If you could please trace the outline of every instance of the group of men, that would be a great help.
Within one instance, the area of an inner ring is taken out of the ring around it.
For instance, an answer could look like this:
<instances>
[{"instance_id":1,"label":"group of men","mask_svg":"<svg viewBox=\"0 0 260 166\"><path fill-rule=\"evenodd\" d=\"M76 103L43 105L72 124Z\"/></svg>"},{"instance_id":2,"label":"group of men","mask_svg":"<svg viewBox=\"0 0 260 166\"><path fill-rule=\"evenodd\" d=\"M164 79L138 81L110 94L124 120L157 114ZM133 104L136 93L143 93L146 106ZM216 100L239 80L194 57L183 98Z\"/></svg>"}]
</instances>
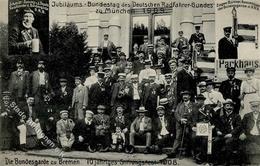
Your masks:
<instances>
[{"instance_id":1,"label":"group of men","mask_svg":"<svg viewBox=\"0 0 260 166\"><path fill-rule=\"evenodd\" d=\"M1 116L6 122L11 124L9 130L12 134L13 148L17 148L20 141L20 150L25 150L28 146L32 148L40 146L49 147L46 137L56 143L65 151L76 150L81 150L93 152L98 151L104 152L109 151L123 151L134 154L137 144L145 144L144 153L162 153L164 147L172 147L172 151L167 157L176 157L176 155L192 155L198 164L209 160L207 153L207 138L197 135L197 123L208 123L212 128L212 160L224 162L228 165L231 160L231 154L239 147L248 143L254 143L260 146L259 140L260 116L259 82L254 76L254 69L248 67L245 71L247 80L243 81L235 78L235 67L226 68L228 79L222 82L218 92L216 91L212 80L200 81L191 66L191 59L187 57L179 58L167 54L167 46L162 38L158 47L154 49L153 45L149 45L147 52L141 49L146 46L141 46L136 52L130 53L131 57L127 60L125 54L121 51L121 47L117 47L114 53L114 43L109 41L107 33L97 52L90 59L87 77L74 77L75 88L70 87L68 78L59 78L59 85L56 89L51 86L49 75L45 70L46 61L38 60L38 69L30 74L26 69L22 61L17 61L17 70L10 75L9 90L3 93L3 102L1 106ZM198 36L205 44L204 35L200 35L198 28L196 34L190 42L195 42ZM29 136L36 139L30 139L30 144L26 141ZM176 41L174 45L181 41Z\"/></svg>"}]
</instances>

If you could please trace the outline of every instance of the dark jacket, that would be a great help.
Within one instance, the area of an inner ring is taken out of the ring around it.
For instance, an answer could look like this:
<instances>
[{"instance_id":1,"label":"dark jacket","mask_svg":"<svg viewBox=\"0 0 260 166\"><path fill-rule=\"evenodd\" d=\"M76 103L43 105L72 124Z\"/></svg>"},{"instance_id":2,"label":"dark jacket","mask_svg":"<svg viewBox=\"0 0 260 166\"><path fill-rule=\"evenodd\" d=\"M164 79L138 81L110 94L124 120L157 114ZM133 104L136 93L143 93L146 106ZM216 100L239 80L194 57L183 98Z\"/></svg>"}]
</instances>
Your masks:
<instances>
[{"instance_id":1,"label":"dark jacket","mask_svg":"<svg viewBox=\"0 0 260 166\"><path fill-rule=\"evenodd\" d=\"M73 127L73 131L72 131L76 139L79 137L77 136L81 136L85 139L90 137L95 136L95 124L93 122L89 125L90 124L86 124L85 119L81 119L83 120L80 120L76 123L74 129Z\"/></svg>"},{"instance_id":2,"label":"dark jacket","mask_svg":"<svg viewBox=\"0 0 260 166\"><path fill-rule=\"evenodd\" d=\"M172 116L164 116L165 124L167 126L165 126L167 130L169 133L170 134L175 134L176 130L175 129L175 123L171 117ZM158 117L154 119L153 123L153 127L154 135L156 136L160 134L162 127L162 125L159 117Z\"/></svg>"},{"instance_id":3,"label":"dark jacket","mask_svg":"<svg viewBox=\"0 0 260 166\"><path fill-rule=\"evenodd\" d=\"M251 135L250 132L253 128L255 123L254 118L253 112L251 112L246 114L245 114L243 119L242 122L242 129L245 134L245 135L249 136L247 135ZM260 114L259 114L257 119L257 123L258 131L260 131L260 127L259 129L260 123Z\"/></svg>"},{"instance_id":4,"label":"dark jacket","mask_svg":"<svg viewBox=\"0 0 260 166\"><path fill-rule=\"evenodd\" d=\"M223 38L219 40L218 45L218 49L219 59L237 59L238 57L237 47L235 46L233 42L231 42L225 37L223 37Z\"/></svg>"}]
</instances>

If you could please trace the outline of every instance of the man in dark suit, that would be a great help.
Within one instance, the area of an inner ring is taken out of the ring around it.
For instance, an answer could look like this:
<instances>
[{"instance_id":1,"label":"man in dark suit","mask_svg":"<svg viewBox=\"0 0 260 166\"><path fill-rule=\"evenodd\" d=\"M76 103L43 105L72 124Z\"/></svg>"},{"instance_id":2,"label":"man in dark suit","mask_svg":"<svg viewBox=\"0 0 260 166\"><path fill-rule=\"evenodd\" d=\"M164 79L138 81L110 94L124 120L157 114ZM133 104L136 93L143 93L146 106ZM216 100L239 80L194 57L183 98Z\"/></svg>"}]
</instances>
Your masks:
<instances>
[{"instance_id":1,"label":"man in dark suit","mask_svg":"<svg viewBox=\"0 0 260 166\"><path fill-rule=\"evenodd\" d=\"M177 74L177 99L178 103L182 100L181 93L182 91L186 91L186 90L190 92L191 94L191 100L194 100L194 96L196 95L196 81L194 77L194 74L190 71L189 70L190 61L186 59L183 63L184 63L182 70L180 70Z\"/></svg>"},{"instance_id":2,"label":"man in dark suit","mask_svg":"<svg viewBox=\"0 0 260 166\"><path fill-rule=\"evenodd\" d=\"M181 150L180 153L183 152L189 152L191 147L192 130L193 122L193 113L197 107L190 99L191 97L191 93L188 91L184 91L181 93L182 97L182 102L178 104L175 112L174 113L176 121L176 138L174 142L172 151L169 155L168 153L168 157L173 158L175 158L177 153L178 153L178 150ZM185 135L184 139L186 141L182 140L183 133ZM183 149L178 149L180 148L185 148Z\"/></svg>"},{"instance_id":3,"label":"man in dark suit","mask_svg":"<svg viewBox=\"0 0 260 166\"><path fill-rule=\"evenodd\" d=\"M203 33L200 33L200 26L195 26L195 29L196 33L193 33L190 38L189 41L190 46L191 44L191 49L193 49L193 45L195 46L196 43L200 43L202 44L201 50L204 51L204 47L203 43L204 44L206 43L205 38Z\"/></svg>"},{"instance_id":4,"label":"man in dark suit","mask_svg":"<svg viewBox=\"0 0 260 166\"><path fill-rule=\"evenodd\" d=\"M146 56L148 53L148 36L144 36L144 40L143 38L144 43L141 45L140 44L139 51L145 52L144 53Z\"/></svg>"},{"instance_id":5,"label":"man in dark suit","mask_svg":"<svg viewBox=\"0 0 260 166\"><path fill-rule=\"evenodd\" d=\"M98 79L97 83L93 84L90 89L89 92L89 105L88 109L96 113L97 106L100 104L107 106L110 104L110 100L109 96L110 89L107 89L105 84L104 81L105 73L103 72L98 72L97 75L98 75Z\"/></svg>"},{"instance_id":6,"label":"man in dark suit","mask_svg":"<svg viewBox=\"0 0 260 166\"><path fill-rule=\"evenodd\" d=\"M237 59L238 57L237 46L236 48L235 44L230 37L231 31L231 27L225 27L224 29L223 27L224 33L225 36L219 40L218 45L218 49L219 59Z\"/></svg>"},{"instance_id":7,"label":"man in dark suit","mask_svg":"<svg viewBox=\"0 0 260 166\"><path fill-rule=\"evenodd\" d=\"M228 79L222 82L218 91L222 93L224 99L228 99L226 98L232 99L232 102L233 100L235 104L234 107L234 112L238 114L240 109L240 97L239 99L240 93L240 89L242 81L242 80L235 78L235 74L236 70L234 67L228 67L226 70L228 78Z\"/></svg>"},{"instance_id":8,"label":"man in dark suit","mask_svg":"<svg viewBox=\"0 0 260 166\"><path fill-rule=\"evenodd\" d=\"M37 70L32 73L31 72L30 81L30 93L34 96L35 100L35 104L38 105L38 103L43 103L46 98L46 97L50 96L49 97L53 94L52 89L50 84L49 75L46 71L45 73L45 64L43 60L39 60L38 63L38 70Z\"/></svg>"},{"instance_id":9,"label":"man in dark suit","mask_svg":"<svg viewBox=\"0 0 260 166\"><path fill-rule=\"evenodd\" d=\"M39 38L38 30L32 26L33 23L35 19L35 13L30 8L26 8L24 11L21 25L18 26L13 28L9 33L10 33L9 38L9 54L20 54L18 55L31 54L32 52L32 41L33 39L37 39L41 40ZM40 41L39 42L39 51L42 52L43 52L42 46Z\"/></svg>"},{"instance_id":10,"label":"man in dark suit","mask_svg":"<svg viewBox=\"0 0 260 166\"><path fill-rule=\"evenodd\" d=\"M78 150L82 150L86 151L87 150L91 152L93 152L96 150L95 143L95 125L93 122L93 118L94 114L92 111L88 110L85 113L85 119L80 120L77 122L76 122L75 126L72 131L75 137L75 141L73 147Z\"/></svg>"},{"instance_id":11,"label":"man in dark suit","mask_svg":"<svg viewBox=\"0 0 260 166\"><path fill-rule=\"evenodd\" d=\"M55 94L55 104L56 104L58 109L68 109L72 101L73 90L69 87L67 85L67 79L63 78L59 78L60 86L57 90Z\"/></svg>"},{"instance_id":12,"label":"man in dark suit","mask_svg":"<svg viewBox=\"0 0 260 166\"><path fill-rule=\"evenodd\" d=\"M17 66L17 70L11 73L11 75L9 83L9 90L12 94L13 97L18 104L21 102L25 102L25 98L28 96L29 92L29 72L24 70L24 63L20 60L18 60L16 66Z\"/></svg>"},{"instance_id":13,"label":"man in dark suit","mask_svg":"<svg viewBox=\"0 0 260 166\"><path fill-rule=\"evenodd\" d=\"M217 136L215 140L216 144L216 147L219 149L215 151L220 153L219 154L219 160L217 161L224 161L226 165L230 164L230 160L233 150L238 150L239 144L240 144L239 139L239 137L241 133L241 127L242 123L241 122L241 118L239 114L234 113L234 102L230 99L226 99L224 103L223 104L223 114L220 118L220 124L216 126ZM222 151L220 150L224 148L224 156Z\"/></svg>"},{"instance_id":14,"label":"man in dark suit","mask_svg":"<svg viewBox=\"0 0 260 166\"><path fill-rule=\"evenodd\" d=\"M113 42L109 40L109 36L108 34L104 34L104 40L100 43L99 48L103 49L102 50L102 59L104 63L107 59L110 59L111 61L112 57L112 51L115 51L116 48Z\"/></svg>"},{"instance_id":15,"label":"man in dark suit","mask_svg":"<svg viewBox=\"0 0 260 166\"><path fill-rule=\"evenodd\" d=\"M153 124L153 128L155 140L156 140L155 143L154 149L156 153L160 153L162 152L162 148L173 143L174 138L175 134L175 124L171 116L165 116L165 107L160 105L157 107L157 111L158 117L154 119Z\"/></svg>"}]
</instances>

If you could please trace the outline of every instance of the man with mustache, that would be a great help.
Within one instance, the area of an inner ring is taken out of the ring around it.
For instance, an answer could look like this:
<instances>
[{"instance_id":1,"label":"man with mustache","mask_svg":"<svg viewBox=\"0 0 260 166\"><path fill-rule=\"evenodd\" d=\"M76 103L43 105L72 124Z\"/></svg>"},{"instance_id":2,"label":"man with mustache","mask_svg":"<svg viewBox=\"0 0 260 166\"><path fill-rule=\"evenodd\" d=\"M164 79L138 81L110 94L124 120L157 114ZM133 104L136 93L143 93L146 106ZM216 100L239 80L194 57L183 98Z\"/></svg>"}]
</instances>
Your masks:
<instances>
[{"instance_id":1,"label":"man with mustache","mask_svg":"<svg viewBox=\"0 0 260 166\"><path fill-rule=\"evenodd\" d=\"M9 40L9 54L17 54L21 55L26 54L31 54L32 52L32 39L39 39L40 41L38 31L35 27L34 29L33 25L32 25L35 19L35 15L34 11L29 8L26 8L23 13L21 25L17 26L10 31ZM39 47L40 53L43 52L41 42L39 42Z\"/></svg>"}]
</instances>

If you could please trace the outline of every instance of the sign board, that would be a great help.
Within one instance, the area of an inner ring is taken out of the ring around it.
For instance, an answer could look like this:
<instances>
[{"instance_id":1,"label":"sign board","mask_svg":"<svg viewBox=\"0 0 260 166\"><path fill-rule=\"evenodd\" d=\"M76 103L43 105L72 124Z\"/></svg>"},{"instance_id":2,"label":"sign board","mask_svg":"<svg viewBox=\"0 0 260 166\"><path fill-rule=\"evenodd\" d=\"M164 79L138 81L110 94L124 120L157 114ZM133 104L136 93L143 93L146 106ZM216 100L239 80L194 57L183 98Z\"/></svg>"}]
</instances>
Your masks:
<instances>
[{"instance_id":1,"label":"sign board","mask_svg":"<svg viewBox=\"0 0 260 166\"><path fill-rule=\"evenodd\" d=\"M208 136L209 130L209 124L207 123L197 123L196 126L197 127L196 134L198 136Z\"/></svg>"}]
</instances>

